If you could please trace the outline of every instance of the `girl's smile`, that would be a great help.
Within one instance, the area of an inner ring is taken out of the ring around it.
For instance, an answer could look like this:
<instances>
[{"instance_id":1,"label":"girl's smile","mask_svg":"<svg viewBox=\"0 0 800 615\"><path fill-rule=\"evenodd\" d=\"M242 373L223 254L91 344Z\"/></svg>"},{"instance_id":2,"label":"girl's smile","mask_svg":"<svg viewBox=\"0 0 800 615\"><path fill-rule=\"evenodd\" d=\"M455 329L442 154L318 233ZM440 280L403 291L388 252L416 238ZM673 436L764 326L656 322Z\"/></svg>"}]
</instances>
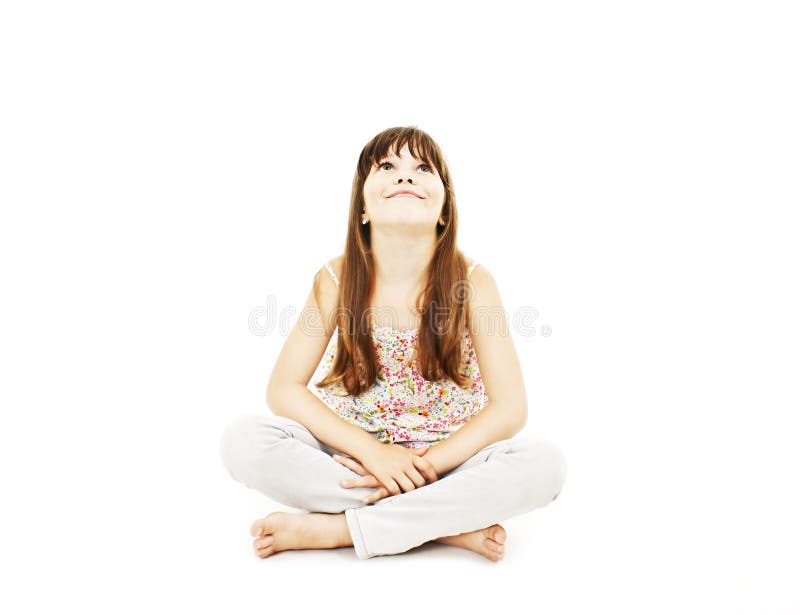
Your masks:
<instances>
[{"instance_id":1,"label":"girl's smile","mask_svg":"<svg viewBox=\"0 0 800 615\"><path fill-rule=\"evenodd\" d=\"M413 191L405 190L400 190L402 191L397 191L390 194L387 198L392 198L396 196L400 196L415 197L421 199L426 198Z\"/></svg>"}]
</instances>

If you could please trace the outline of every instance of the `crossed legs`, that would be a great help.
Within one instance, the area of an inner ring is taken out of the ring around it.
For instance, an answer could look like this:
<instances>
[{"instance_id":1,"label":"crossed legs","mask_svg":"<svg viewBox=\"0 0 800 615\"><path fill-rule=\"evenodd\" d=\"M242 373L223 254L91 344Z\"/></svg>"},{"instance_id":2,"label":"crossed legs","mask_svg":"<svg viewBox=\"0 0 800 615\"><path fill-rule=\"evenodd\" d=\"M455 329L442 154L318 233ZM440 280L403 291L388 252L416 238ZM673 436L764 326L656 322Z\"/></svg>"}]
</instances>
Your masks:
<instances>
[{"instance_id":1,"label":"crossed legs","mask_svg":"<svg viewBox=\"0 0 800 615\"><path fill-rule=\"evenodd\" d=\"M516 438L495 443L483 449L434 483L365 506L361 501L373 488L342 488L339 482L355 477L355 473L332 459L333 454L347 455L318 440L299 422L265 413L240 416L227 426L221 442L221 453L224 464L232 478L280 503L310 512L306 514L273 513L253 523L251 529L257 554L264 557L285 549L354 547L359 559L403 552L431 540L469 548L496 560L503 556L496 550L505 542L506 532L497 522L548 504L561 491L566 475L566 464L559 450L545 439Z\"/></svg>"}]
</instances>

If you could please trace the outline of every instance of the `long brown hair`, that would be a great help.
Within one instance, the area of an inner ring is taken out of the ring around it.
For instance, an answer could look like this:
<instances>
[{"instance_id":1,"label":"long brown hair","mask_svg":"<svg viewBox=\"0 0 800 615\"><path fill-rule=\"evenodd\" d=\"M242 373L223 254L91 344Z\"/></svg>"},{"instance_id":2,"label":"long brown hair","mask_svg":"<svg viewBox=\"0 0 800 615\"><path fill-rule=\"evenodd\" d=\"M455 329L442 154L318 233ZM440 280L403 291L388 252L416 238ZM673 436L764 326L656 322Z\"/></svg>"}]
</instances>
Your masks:
<instances>
[{"instance_id":1,"label":"long brown hair","mask_svg":"<svg viewBox=\"0 0 800 615\"><path fill-rule=\"evenodd\" d=\"M338 344L335 362L330 371L316 386L321 388L341 381L350 395L357 396L375 383L379 373L378 360L371 333L369 306L375 284L375 272L370 236L370 225L359 223L364 204L363 188L372 168L385 157L391 147L397 156L404 145L408 145L411 155L436 169L444 186L445 195L441 215L444 225L437 223L437 238L435 250L427 269L427 283L416 299L416 306L422 316L417 340L416 357L419 371L427 381L439 380L445 375L462 388L471 383L461 366L463 336L469 325L469 302L466 260L456 244L457 210L450 173L439 146L428 134L414 126L389 128L378 134L365 145L359 157L352 187L348 227L335 321L338 325ZM314 296L319 304L318 278L314 286Z\"/></svg>"}]
</instances>

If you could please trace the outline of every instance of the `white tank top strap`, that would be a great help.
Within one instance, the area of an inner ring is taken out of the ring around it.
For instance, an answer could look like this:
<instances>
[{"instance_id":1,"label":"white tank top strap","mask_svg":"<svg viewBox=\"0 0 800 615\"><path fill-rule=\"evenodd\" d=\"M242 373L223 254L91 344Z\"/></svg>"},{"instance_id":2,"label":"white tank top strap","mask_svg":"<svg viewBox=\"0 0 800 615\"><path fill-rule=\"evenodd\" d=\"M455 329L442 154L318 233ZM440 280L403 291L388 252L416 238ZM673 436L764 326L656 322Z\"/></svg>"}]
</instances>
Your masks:
<instances>
[{"instance_id":1,"label":"white tank top strap","mask_svg":"<svg viewBox=\"0 0 800 615\"><path fill-rule=\"evenodd\" d=\"M330 264L329 263L325 263L325 267L328 271L332 277L337 287L339 287L339 281Z\"/></svg>"},{"instance_id":2,"label":"white tank top strap","mask_svg":"<svg viewBox=\"0 0 800 615\"><path fill-rule=\"evenodd\" d=\"M478 264L477 262L473 262L469 267L467 271L467 276L468 278L474 269Z\"/></svg>"}]
</instances>

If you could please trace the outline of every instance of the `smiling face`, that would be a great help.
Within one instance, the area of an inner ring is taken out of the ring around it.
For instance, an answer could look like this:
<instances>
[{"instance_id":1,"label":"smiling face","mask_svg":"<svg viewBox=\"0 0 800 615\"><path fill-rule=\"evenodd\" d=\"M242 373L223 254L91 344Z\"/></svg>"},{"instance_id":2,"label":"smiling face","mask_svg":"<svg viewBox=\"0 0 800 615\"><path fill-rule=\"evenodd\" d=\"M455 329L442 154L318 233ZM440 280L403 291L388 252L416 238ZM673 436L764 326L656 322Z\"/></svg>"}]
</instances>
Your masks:
<instances>
[{"instance_id":1,"label":"smiling face","mask_svg":"<svg viewBox=\"0 0 800 615\"><path fill-rule=\"evenodd\" d=\"M396 156L391 148L378 164L373 166L364 184L363 194L365 211L369 218L369 223L374 226L395 225L417 226L428 229L435 228L444 204L445 190L442 180L434 167L412 156L406 144ZM399 191L407 191L407 193L395 194Z\"/></svg>"}]
</instances>

